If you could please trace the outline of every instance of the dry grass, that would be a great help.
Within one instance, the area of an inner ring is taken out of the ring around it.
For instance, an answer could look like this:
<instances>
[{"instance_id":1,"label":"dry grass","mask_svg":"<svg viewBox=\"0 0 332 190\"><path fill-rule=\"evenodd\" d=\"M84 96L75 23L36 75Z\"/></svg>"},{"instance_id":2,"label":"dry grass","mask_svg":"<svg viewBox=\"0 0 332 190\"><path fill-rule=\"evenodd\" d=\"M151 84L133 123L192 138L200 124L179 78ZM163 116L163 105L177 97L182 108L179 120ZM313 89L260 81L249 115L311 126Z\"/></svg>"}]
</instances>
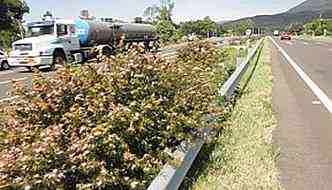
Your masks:
<instances>
[{"instance_id":1,"label":"dry grass","mask_svg":"<svg viewBox=\"0 0 332 190\"><path fill-rule=\"evenodd\" d=\"M277 190L282 189L278 180L278 173L275 164L276 152L273 148L272 143L272 132L276 126L276 121L273 115L271 98L272 88L272 75L270 63L270 52L267 44L263 50L262 54L254 74L242 97L238 102L230 119L230 124L218 138L214 149L211 154L207 168L203 171L203 175L199 177L196 183L190 188L194 190L222 190L226 189L233 190ZM249 78L249 74L245 77Z\"/></svg>"}]
</instances>

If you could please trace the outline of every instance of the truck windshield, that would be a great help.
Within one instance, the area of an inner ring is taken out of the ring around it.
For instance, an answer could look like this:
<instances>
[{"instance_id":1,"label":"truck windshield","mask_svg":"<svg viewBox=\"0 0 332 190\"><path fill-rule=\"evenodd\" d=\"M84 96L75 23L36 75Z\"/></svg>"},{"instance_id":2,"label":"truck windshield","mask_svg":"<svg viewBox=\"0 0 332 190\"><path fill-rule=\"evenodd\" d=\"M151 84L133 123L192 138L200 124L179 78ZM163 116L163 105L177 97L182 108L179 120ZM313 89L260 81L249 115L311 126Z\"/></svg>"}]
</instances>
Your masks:
<instances>
[{"instance_id":1,"label":"truck windshield","mask_svg":"<svg viewBox=\"0 0 332 190\"><path fill-rule=\"evenodd\" d=\"M29 37L33 37L49 34L53 34L54 32L54 25L48 25L46 26L33 26L28 28L27 35L25 36Z\"/></svg>"}]
</instances>

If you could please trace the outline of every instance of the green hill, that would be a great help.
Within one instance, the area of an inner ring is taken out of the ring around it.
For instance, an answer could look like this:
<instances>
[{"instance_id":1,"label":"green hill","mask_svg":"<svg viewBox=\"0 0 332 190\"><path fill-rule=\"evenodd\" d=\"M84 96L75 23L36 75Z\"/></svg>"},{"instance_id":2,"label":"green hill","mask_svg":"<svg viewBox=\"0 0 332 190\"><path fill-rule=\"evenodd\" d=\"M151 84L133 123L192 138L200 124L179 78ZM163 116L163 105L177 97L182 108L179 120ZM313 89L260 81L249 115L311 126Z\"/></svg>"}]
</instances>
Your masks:
<instances>
[{"instance_id":1,"label":"green hill","mask_svg":"<svg viewBox=\"0 0 332 190\"><path fill-rule=\"evenodd\" d=\"M291 9L283 13L272 15L261 15L253 17L249 17L226 23L223 25L227 28L246 20L252 20L255 24L256 27L264 28L268 30L280 29L284 29L288 26L293 23L297 23L301 24L310 21L315 18L322 16L324 18L332 18L332 0L308 0Z\"/></svg>"}]
</instances>

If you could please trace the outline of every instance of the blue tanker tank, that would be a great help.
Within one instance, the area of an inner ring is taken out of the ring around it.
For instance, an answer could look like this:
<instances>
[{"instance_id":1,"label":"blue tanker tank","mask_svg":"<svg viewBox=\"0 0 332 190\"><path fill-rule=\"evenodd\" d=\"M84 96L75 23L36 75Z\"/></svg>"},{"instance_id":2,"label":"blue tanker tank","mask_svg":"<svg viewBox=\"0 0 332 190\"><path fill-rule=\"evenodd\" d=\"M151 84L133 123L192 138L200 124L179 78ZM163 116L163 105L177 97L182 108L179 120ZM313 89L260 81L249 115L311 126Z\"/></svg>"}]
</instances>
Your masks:
<instances>
[{"instance_id":1,"label":"blue tanker tank","mask_svg":"<svg viewBox=\"0 0 332 190\"><path fill-rule=\"evenodd\" d=\"M76 19L75 22L76 29L79 36L81 46L90 46L96 44L112 44L114 41L115 37L115 33L113 29L106 24L102 22L95 21L91 21L79 19Z\"/></svg>"}]
</instances>

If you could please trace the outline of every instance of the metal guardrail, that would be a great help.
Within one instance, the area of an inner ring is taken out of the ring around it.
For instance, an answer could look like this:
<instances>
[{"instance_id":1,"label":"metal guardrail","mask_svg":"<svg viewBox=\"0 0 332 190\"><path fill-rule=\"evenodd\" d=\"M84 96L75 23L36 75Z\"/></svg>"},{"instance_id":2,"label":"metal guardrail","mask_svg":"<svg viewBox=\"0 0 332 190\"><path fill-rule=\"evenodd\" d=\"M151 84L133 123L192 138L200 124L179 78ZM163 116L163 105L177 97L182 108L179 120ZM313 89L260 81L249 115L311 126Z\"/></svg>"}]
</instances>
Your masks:
<instances>
[{"instance_id":1,"label":"metal guardrail","mask_svg":"<svg viewBox=\"0 0 332 190\"><path fill-rule=\"evenodd\" d=\"M264 39L261 39L256 45L254 49L250 52L247 58L241 63L239 65L232 75L231 76L225 83L221 89L220 92L221 97L225 97L226 99L230 99L232 96L239 82L242 78L243 76L246 72L249 66L250 61L255 57L258 51L258 50L262 44Z\"/></svg>"},{"instance_id":2,"label":"metal guardrail","mask_svg":"<svg viewBox=\"0 0 332 190\"><path fill-rule=\"evenodd\" d=\"M180 186L191 167L197 156L201 150L205 142L205 137L208 137L209 130L205 128L203 137L196 139L194 145L189 146L185 145L180 147L178 147L178 151L176 153L177 157L180 161L179 166L174 166L167 164L164 167L157 177L155 178L147 190L177 190ZM236 87L247 70L249 66L250 61L255 57L259 49L263 43L263 39L258 42L253 50L249 54L246 60L241 63L233 74L229 79L224 85L221 90L221 95L229 98L233 94Z\"/></svg>"},{"instance_id":3,"label":"metal guardrail","mask_svg":"<svg viewBox=\"0 0 332 190\"><path fill-rule=\"evenodd\" d=\"M195 145L181 145L175 153L176 156L179 161L180 159L180 163L178 166L174 166L167 164L164 167L157 177L154 180L149 187L148 190L177 190L180 186L186 175L190 169L197 156L199 153L205 142L205 138L203 137L207 137L209 133L209 129L204 129L202 138L197 138L194 144Z\"/></svg>"}]
</instances>

